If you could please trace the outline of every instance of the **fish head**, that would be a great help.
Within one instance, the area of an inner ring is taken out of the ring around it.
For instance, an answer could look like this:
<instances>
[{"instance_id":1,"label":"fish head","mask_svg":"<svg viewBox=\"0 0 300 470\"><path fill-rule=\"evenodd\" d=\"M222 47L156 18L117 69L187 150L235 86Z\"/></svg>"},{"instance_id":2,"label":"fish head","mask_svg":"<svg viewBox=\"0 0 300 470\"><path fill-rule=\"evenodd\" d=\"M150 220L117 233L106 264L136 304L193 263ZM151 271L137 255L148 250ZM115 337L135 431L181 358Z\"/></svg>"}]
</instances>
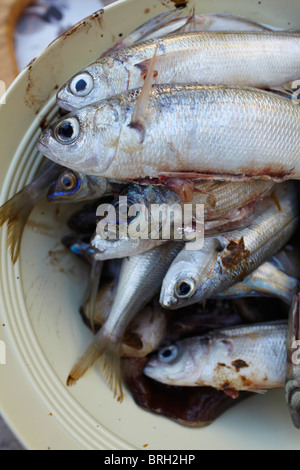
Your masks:
<instances>
[{"instance_id":1,"label":"fish head","mask_svg":"<svg viewBox=\"0 0 300 470\"><path fill-rule=\"evenodd\" d=\"M52 124L43 131L37 143L38 150L44 155L54 162L73 170L89 175L103 175L109 166L115 154L119 139L121 128L121 119L119 116L119 108L113 104L104 101L96 106L89 106L67 115Z\"/></svg>"},{"instance_id":2,"label":"fish head","mask_svg":"<svg viewBox=\"0 0 300 470\"><path fill-rule=\"evenodd\" d=\"M178 342L176 343L169 344L159 349L158 352L154 353L150 358L144 369L144 374L149 377L160 382L171 385L177 385L182 384L194 369L188 348L184 347L184 342Z\"/></svg>"},{"instance_id":3,"label":"fish head","mask_svg":"<svg viewBox=\"0 0 300 470\"><path fill-rule=\"evenodd\" d=\"M108 77L106 71L107 67L101 63L94 63L72 76L57 92L56 100L59 107L69 111L73 111L97 102L108 97L111 89L111 84L108 83Z\"/></svg>"},{"instance_id":4,"label":"fish head","mask_svg":"<svg viewBox=\"0 0 300 470\"><path fill-rule=\"evenodd\" d=\"M164 308L171 309L176 309L190 304L190 300L197 289L198 283L198 273L194 266L178 256L171 265L163 281L160 294L160 303Z\"/></svg>"},{"instance_id":5,"label":"fish head","mask_svg":"<svg viewBox=\"0 0 300 470\"><path fill-rule=\"evenodd\" d=\"M57 179L53 181L53 182L49 188L47 196L47 200L50 202L64 202L77 200L80 193L85 186L85 176L77 172L72 171L67 169L61 173Z\"/></svg>"}]
</instances>

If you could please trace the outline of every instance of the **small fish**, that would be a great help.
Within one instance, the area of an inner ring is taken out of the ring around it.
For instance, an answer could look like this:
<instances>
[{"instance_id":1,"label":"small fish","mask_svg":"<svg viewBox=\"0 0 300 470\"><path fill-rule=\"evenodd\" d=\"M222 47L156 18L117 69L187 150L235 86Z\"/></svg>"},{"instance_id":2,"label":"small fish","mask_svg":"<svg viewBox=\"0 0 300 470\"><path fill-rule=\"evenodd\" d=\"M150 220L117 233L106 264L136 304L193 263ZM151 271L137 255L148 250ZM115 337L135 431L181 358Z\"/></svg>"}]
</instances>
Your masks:
<instances>
[{"instance_id":1,"label":"small fish","mask_svg":"<svg viewBox=\"0 0 300 470\"><path fill-rule=\"evenodd\" d=\"M57 179L53 181L48 191L47 198L48 202L73 202L93 200L98 198L110 192L109 181L105 178L97 177L93 176L89 176L68 170L63 171Z\"/></svg>"},{"instance_id":2,"label":"small fish","mask_svg":"<svg viewBox=\"0 0 300 470\"><path fill-rule=\"evenodd\" d=\"M37 203L41 198L52 181L55 178L61 173L62 167L47 160L32 181L23 188L9 200L0 207L0 227L6 222L8 223L8 229L7 244L10 248L11 259L14 264L17 260L19 255L22 236L27 220L31 212Z\"/></svg>"},{"instance_id":3,"label":"small fish","mask_svg":"<svg viewBox=\"0 0 300 470\"><path fill-rule=\"evenodd\" d=\"M84 375L87 370L93 365L96 360L102 356L104 364L104 372L110 386L114 391L115 395L119 394L119 400L121 401L123 397L123 393L121 380L120 357L122 340L126 329L135 316L153 297L159 290L164 276L169 266L176 255L182 247L179 243L169 243L152 249L145 253L134 255L124 259L120 275L116 294L112 308L108 317L92 343L77 362L70 372L67 381L67 385L71 385Z\"/></svg>"},{"instance_id":4,"label":"small fish","mask_svg":"<svg viewBox=\"0 0 300 470\"><path fill-rule=\"evenodd\" d=\"M287 337L286 341L287 353L286 371L285 390L286 403L290 413L293 424L298 429L300 429L300 363L298 350L300 343L300 296L298 292L294 297L290 307L288 327Z\"/></svg>"},{"instance_id":5,"label":"small fish","mask_svg":"<svg viewBox=\"0 0 300 470\"><path fill-rule=\"evenodd\" d=\"M143 82L149 68L150 62L157 46L157 55L155 63L155 76L154 80L155 84L172 83L232 84L262 88L269 88L297 79L300 74L300 59L298 62L298 53L300 38L300 33L292 31L220 31L177 33L138 43L99 59L83 69L69 80L57 93L57 102L60 107L71 111L94 103L120 93L143 86Z\"/></svg>"},{"instance_id":6,"label":"small fish","mask_svg":"<svg viewBox=\"0 0 300 470\"><path fill-rule=\"evenodd\" d=\"M130 184L112 203L117 213L115 226L116 234L120 233L121 220L127 224L128 234L132 226L138 227L137 236L143 238L153 238L166 239L166 234L170 235L167 239L185 239L183 234L180 238L178 233L184 231L189 235L197 218L195 214L196 205L204 205L205 231L239 220L247 215L254 207L244 207L256 202L270 193L274 187L274 183L266 180L254 180L242 182L202 181L194 184L193 199L188 202L182 202L179 195L165 186ZM188 214L187 209L193 207L193 213ZM156 217L159 208L161 212L161 217ZM215 221L208 225L208 221ZM133 230L131 236L135 236Z\"/></svg>"},{"instance_id":7,"label":"small fish","mask_svg":"<svg viewBox=\"0 0 300 470\"><path fill-rule=\"evenodd\" d=\"M203 248L199 250L188 250L188 242L182 251L175 258L164 279L160 296L161 305L166 308L178 308L183 305L189 305L214 296L244 279L248 275L279 250L284 247L295 231L298 223L298 207L296 186L293 181L278 185L272 196L266 197L257 204L249 225L244 228L220 235L205 238Z\"/></svg>"},{"instance_id":8,"label":"small fish","mask_svg":"<svg viewBox=\"0 0 300 470\"><path fill-rule=\"evenodd\" d=\"M265 262L249 275L242 281L223 291L218 294L218 297L234 298L238 297L265 296L271 296L279 298L284 302L290 305L294 296L299 289L299 280L287 275L270 262Z\"/></svg>"},{"instance_id":9,"label":"small fish","mask_svg":"<svg viewBox=\"0 0 300 470\"><path fill-rule=\"evenodd\" d=\"M210 387L171 387L150 379L143 374L143 368L147 362L147 358L124 358L122 361L122 368L125 384L136 404L143 410L147 410L160 416L160 419L166 418L174 421L178 424L192 428L202 428L211 424L223 413L230 408L240 403L240 401L252 395L251 392L241 392L236 400L234 400L223 392L214 389Z\"/></svg>"},{"instance_id":10,"label":"small fish","mask_svg":"<svg viewBox=\"0 0 300 470\"><path fill-rule=\"evenodd\" d=\"M287 322L285 320L275 322L237 326L213 331L205 335L188 338L162 347L155 356L151 358L144 369L145 375L155 380L169 385L190 387L201 386L209 386L223 391L233 398L238 396L239 391L246 391L260 392L268 389L284 387L286 364L286 346Z\"/></svg>"},{"instance_id":11,"label":"small fish","mask_svg":"<svg viewBox=\"0 0 300 470\"><path fill-rule=\"evenodd\" d=\"M133 122L132 117L143 90L135 89L71 113L47 128L39 139L38 148L48 158L75 171L121 180L131 181L146 178L157 178L161 181L168 178L229 180L266 179L277 182L287 179L300 179L299 138L300 133L300 108L289 99L262 90L225 85L205 85L193 84L189 85L152 85L142 113L143 119ZM138 122L145 122L141 127Z\"/></svg>"}]
</instances>

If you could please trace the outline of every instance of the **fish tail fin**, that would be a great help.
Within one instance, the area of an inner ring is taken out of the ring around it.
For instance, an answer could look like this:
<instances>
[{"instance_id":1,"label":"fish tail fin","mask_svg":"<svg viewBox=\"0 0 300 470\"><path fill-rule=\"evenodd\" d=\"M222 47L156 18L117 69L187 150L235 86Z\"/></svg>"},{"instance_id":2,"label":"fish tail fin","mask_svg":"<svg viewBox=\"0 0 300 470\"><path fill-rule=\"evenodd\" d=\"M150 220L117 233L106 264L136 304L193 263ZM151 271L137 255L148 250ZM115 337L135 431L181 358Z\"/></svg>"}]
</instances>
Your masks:
<instances>
[{"instance_id":1,"label":"fish tail fin","mask_svg":"<svg viewBox=\"0 0 300 470\"><path fill-rule=\"evenodd\" d=\"M123 393L122 383L121 364L121 344L119 343L107 348L102 358L103 362L103 372L106 379L110 387L114 391L114 396L118 401L122 402L124 396Z\"/></svg>"},{"instance_id":2,"label":"fish tail fin","mask_svg":"<svg viewBox=\"0 0 300 470\"><path fill-rule=\"evenodd\" d=\"M121 343L116 342L112 342L110 338L103 333L103 329L101 329L93 342L86 350L74 366L70 372L66 382L68 386L72 385L77 382L98 359L101 358L101 365L104 376L110 387L114 392L114 396L118 395L118 401L123 401L123 394L121 376L121 364L120 360L121 352Z\"/></svg>"},{"instance_id":3,"label":"fish tail fin","mask_svg":"<svg viewBox=\"0 0 300 470\"><path fill-rule=\"evenodd\" d=\"M13 264L16 262L19 255L22 235L29 215L33 208L35 203L28 193L22 189L13 197L3 205L0 208L0 228L6 221L8 225L8 232L7 245L10 249L10 253Z\"/></svg>"}]
</instances>

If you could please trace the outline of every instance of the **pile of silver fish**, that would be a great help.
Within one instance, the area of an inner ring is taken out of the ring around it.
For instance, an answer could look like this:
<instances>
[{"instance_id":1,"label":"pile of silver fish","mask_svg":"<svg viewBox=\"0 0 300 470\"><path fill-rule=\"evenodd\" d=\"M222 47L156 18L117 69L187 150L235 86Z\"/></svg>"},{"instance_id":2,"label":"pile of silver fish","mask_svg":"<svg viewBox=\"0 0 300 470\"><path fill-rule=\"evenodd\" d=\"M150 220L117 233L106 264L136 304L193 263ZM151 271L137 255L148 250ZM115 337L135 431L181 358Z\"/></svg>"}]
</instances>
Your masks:
<instances>
[{"instance_id":1,"label":"pile of silver fish","mask_svg":"<svg viewBox=\"0 0 300 470\"><path fill-rule=\"evenodd\" d=\"M18 259L23 230L31 210L48 189L47 198L50 203L78 202L78 209L67 222L70 231L61 242L90 265L89 285L80 309L83 319L94 334L92 343L70 370L66 385L73 385L98 359L109 385L120 402L123 398L122 365L125 357L132 380L135 361L140 361L142 379L191 390L207 388L217 392L214 399L223 405L225 394L231 404L244 392L262 392L272 388L285 388L286 400L294 425L300 427L300 369L297 351L300 320L298 229L299 225L300 131L300 109L293 84L300 76L300 31L285 31L232 15L214 14L198 15L185 8L176 8L150 20L70 79L57 93L57 104L63 116L43 130L36 146L47 159L34 180L0 208L0 225L8 222L8 243L13 263ZM240 307L241 323L210 324L205 315L207 302L216 309ZM198 314L202 334L185 320L185 335L170 335L177 310L187 316L191 309ZM266 309L260 315L246 299L274 300L280 316L276 318ZM154 229L148 218L153 206L162 210ZM202 413L202 425L213 420Z\"/></svg>"}]
</instances>

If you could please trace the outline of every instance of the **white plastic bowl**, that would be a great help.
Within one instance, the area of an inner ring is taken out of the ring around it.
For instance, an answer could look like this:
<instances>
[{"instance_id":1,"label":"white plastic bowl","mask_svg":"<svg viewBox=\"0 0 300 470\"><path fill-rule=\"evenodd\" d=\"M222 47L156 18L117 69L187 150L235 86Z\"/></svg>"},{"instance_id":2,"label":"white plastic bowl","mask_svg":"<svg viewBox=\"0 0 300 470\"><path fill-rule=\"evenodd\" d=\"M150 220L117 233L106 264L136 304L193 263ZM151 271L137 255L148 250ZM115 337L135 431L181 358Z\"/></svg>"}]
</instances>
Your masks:
<instances>
[{"instance_id":1,"label":"white plastic bowl","mask_svg":"<svg viewBox=\"0 0 300 470\"><path fill-rule=\"evenodd\" d=\"M273 391L246 400L225 413L209 427L198 429L185 428L165 418L140 410L128 392L122 404L115 401L96 364L74 387L66 388L65 381L71 367L90 342L92 335L84 325L78 313L83 297L88 273L85 265L65 250L60 243L61 235L67 233L65 222L72 209L69 205L56 206L42 201L33 211L24 233L19 261L13 266L7 248L7 230L5 225L0 231L0 339L6 345L6 365L0 365L0 399L1 413L27 449L186 449L300 449L300 433L292 426L282 390ZM96 58L118 40L120 32L125 35L153 16L175 6L172 0L121 0L105 9L104 15L96 14L85 20L55 41L19 75L7 92L6 103L0 106L1 182L1 205L32 179L41 159L34 147L46 116L55 114L55 92L71 75ZM287 28L300 28L300 10L298 0L250 0L237 2L233 0L195 0L196 13L229 12L246 16L257 21Z\"/></svg>"}]
</instances>

